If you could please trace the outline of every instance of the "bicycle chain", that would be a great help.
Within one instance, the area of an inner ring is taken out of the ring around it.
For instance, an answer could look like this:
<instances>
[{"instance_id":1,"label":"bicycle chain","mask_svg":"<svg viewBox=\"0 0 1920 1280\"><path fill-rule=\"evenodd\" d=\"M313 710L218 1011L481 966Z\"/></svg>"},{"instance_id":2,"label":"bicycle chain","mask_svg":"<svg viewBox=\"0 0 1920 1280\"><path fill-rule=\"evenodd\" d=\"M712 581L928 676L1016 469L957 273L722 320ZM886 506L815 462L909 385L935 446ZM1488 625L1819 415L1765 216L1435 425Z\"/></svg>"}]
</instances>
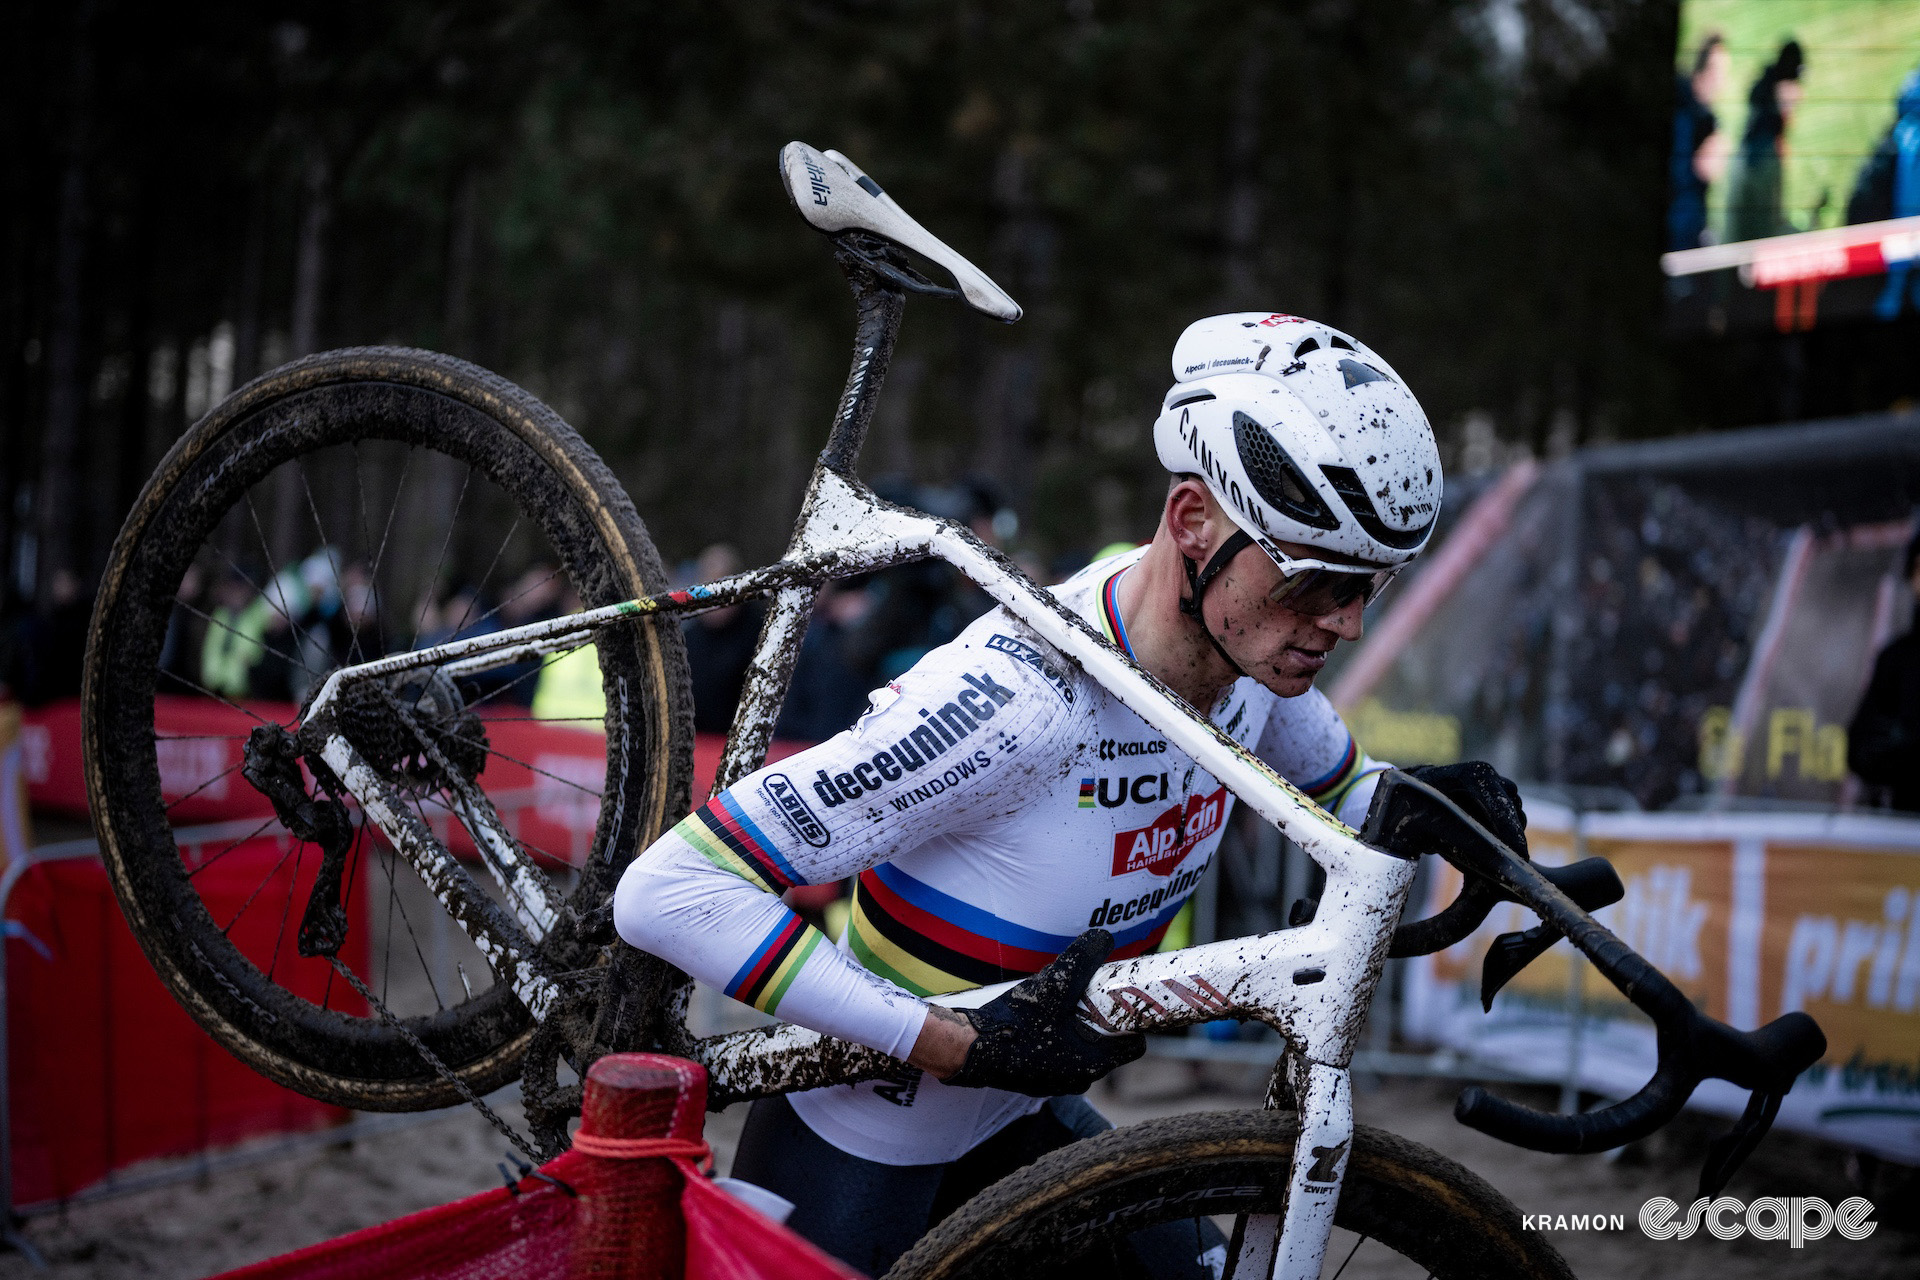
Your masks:
<instances>
[{"instance_id":1,"label":"bicycle chain","mask_svg":"<svg viewBox=\"0 0 1920 1280\"><path fill-rule=\"evenodd\" d=\"M329 956L329 961L337 973L358 992L390 1027L400 1033L438 1075L455 1089L465 1101L481 1114L517 1149L531 1161L541 1163L550 1157L541 1153L500 1116L461 1079L416 1035L337 957Z\"/></svg>"}]
</instances>

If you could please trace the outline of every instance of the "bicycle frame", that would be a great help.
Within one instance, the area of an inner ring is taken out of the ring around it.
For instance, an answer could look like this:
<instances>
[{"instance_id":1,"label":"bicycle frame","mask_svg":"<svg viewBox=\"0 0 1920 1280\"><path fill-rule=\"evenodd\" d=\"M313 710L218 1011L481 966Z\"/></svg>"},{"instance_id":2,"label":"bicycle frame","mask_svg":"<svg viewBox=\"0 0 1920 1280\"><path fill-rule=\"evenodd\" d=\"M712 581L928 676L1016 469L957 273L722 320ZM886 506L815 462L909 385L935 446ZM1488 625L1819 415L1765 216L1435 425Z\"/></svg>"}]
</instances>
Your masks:
<instances>
[{"instance_id":1,"label":"bicycle frame","mask_svg":"<svg viewBox=\"0 0 1920 1280\"><path fill-rule=\"evenodd\" d=\"M721 790L762 764L816 595L823 582L935 556L958 569L1314 858L1327 874L1317 916L1301 927L1103 966L1081 1002L1081 1017L1105 1032L1168 1030L1231 1015L1267 1023L1285 1037L1287 1079L1277 1070L1267 1105L1276 1106L1288 1087L1297 1099L1302 1124L1284 1216L1258 1215L1248 1221L1235 1274L1306 1280L1319 1275L1354 1129L1348 1067L1414 876L1415 862L1369 846L1032 582L1012 562L956 524L882 502L854 476L854 461L871 418L903 310L904 294L843 247L836 253L854 288L859 317L853 363L828 442L816 465L787 553L773 565L710 583L378 660L332 673L307 713L323 758L537 1020L549 1015L566 980L541 966L536 947L559 911L541 874L472 785L457 788L453 804L512 909L483 892L397 792L332 724L344 683L435 667L457 677L582 645L602 627L698 612L762 595L772 598L715 786ZM885 1055L786 1024L674 1046L709 1069L714 1104L897 1074L904 1065ZM952 1008L982 1004L1012 983L937 999Z\"/></svg>"}]
</instances>

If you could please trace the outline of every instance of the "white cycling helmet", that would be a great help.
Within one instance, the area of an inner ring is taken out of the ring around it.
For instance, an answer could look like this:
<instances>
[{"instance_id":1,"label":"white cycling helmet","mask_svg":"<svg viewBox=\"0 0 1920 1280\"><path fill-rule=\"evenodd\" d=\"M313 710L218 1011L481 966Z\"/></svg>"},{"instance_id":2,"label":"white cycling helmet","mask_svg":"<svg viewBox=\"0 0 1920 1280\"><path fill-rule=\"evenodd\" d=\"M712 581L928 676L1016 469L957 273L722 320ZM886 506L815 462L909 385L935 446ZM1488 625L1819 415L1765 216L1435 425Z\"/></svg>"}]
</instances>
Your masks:
<instances>
[{"instance_id":1,"label":"white cycling helmet","mask_svg":"<svg viewBox=\"0 0 1920 1280\"><path fill-rule=\"evenodd\" d=\"M1284 569L1304 563L1280 550L1278 542L1301 544L1388 570L1404 565L1426 547L1443 497L1441 466L1432 430L1418 402L1393 369L1372 350L1328 326L1286 314L1250 312L1209 317L1189 326L1175 345L1172 361L1176 384L1166 395L1154 432L1158 458L1172 473L1198 473L1238 527Z\"/></svg>"}]
</instances>

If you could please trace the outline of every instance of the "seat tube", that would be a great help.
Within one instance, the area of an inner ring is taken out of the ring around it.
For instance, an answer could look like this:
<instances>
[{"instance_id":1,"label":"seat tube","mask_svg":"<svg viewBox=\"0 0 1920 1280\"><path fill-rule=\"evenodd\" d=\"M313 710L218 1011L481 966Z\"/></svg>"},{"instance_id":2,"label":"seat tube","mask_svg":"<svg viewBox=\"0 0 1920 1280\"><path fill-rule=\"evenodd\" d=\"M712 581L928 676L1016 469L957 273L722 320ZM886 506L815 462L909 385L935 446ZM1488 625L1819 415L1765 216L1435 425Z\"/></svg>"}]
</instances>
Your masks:
<instances>
[{"instance_id":1,"label":"seat tube","mask_svg":"<svg viewBox=\"0 0 1920 1280\"><path fill-rule=\"evenodd\" d=\"M726 747L714 778L713 795L720 792L763 764L809 622L817 588L812 585L785 587L773 594L750 665Z\"/></svg>"},{"instance_id":2,"label":"seat tube","mask_svg":"<svg viewBox=\"0 0 1920 1280\"><path fill-rule=\"evenodd\" d=\"M1353 1120L1350 1075L1346 1069L1311 1064L1300 1109L1300 1131L1295 1150L1278 1257L1273 1273L1275 1280L1319 1280L1352 1145Z\"/></svg>"}]
</instances>

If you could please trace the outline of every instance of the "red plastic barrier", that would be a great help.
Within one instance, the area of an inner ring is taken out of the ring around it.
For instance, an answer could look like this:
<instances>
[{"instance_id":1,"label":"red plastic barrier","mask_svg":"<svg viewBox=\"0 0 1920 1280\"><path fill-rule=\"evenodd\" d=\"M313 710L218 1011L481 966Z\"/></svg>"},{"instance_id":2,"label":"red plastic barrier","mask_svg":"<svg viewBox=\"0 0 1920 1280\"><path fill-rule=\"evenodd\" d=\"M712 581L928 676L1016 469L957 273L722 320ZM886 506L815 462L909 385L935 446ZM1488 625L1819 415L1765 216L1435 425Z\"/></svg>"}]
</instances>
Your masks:
<instances>
[{"instance_id":1,"label":"red plastic barrier","mask_svg":"<svg viewBox=\"0 0 1920 1280\"><path fill-rule=\"evenodd\" d=\"M284 724L298 709L282 703L248 703L245 710L212 699L164 695L156 698L156 723L162 741L156 746L163 790L175 824L195 824L271 814L271 806L237 772L246 735L262 719ZM22 733L30 804L36 809L84 818L88 812L82 752L80 702L72 698L25 712Z\"/></svg>"},{"instance_id":2,"label":"red plastic barrier","mask_svg":"<svg viewBox=\"0 0 1920 1280\"><path fill-rule=\"evenodd\" d=\"M589 848L599 811L597 794L605 778L605 735L597 729L531 720L523 708L483 709L489 742L494 749L480 780L516 836L557 863L579 864ZM291 704L257 702L239 707L208 698L163 695L155 700L161 787L177 826L270 815L271 805L238 773L246 735L262 720L286 724L297 712ZM35 809L78 817L88 814L81 746L80 702L68 700L24 713L23 741L30 802ZM705 800L725 744L721 735L698 735L695 744L694 803ZM474 846L458 823L430 809L428 813L456 853L471 857ZM775 762L805 748L806 743L774 742L767 758Z\"/></svg>"},{"instance_id":3,"label":"red plastic barrier","mask_svg":"<svg viewBox=\"0 0 1920 1280\"><path fill-rule=\"evenodd\" d=\"M306 1130L339 1123L347 1114L274 1085L227 1054L193 1023L160 982L124 923L100 862L90 858L40 863L25 870L7 904L6 970L14 1201L21 1204L64 1198L122 1167L149 1158L187 1154L263 1134ZM288 860L278 841L260 838L232 848L209 846L198 854L208 863L195 882L218 922L237 919L229 936L255 964L276 963L276 980L309 998L358 1014L365 1008L323 961L297 957L292 928L279 930L284 887L292 876L295 904L303 904L319 861L315 854ZM357 917L342 958L364 973L368 930L364 896L356 892L352 909ZM241 910L264 881L269 887Z\"/></svg>"},{"instance_id":4,"label":"red plastic barrier","mask_svg":"<svg viewBox=\"0 0 1920 1280\"><path fill-rule=\"evenodd\" d=\"M585 1111L576 1149L541 1168L550 1180L526 1179L512 1192L500 1188L227 1273L221 1280L423 1280L429 1276L472 1280L546 1280L569 1276L616 1277L620 1280L855 1280L857 1274L718 1189L700 1175L689 1155L699 1144L706 1094L706 1072L696 1064L659 1055L618 1055L599 1061L589 1073ZM641 1151L673 1149L688 1153L675 1156L637 1153Z\"/></svg>"}]
</instances>

